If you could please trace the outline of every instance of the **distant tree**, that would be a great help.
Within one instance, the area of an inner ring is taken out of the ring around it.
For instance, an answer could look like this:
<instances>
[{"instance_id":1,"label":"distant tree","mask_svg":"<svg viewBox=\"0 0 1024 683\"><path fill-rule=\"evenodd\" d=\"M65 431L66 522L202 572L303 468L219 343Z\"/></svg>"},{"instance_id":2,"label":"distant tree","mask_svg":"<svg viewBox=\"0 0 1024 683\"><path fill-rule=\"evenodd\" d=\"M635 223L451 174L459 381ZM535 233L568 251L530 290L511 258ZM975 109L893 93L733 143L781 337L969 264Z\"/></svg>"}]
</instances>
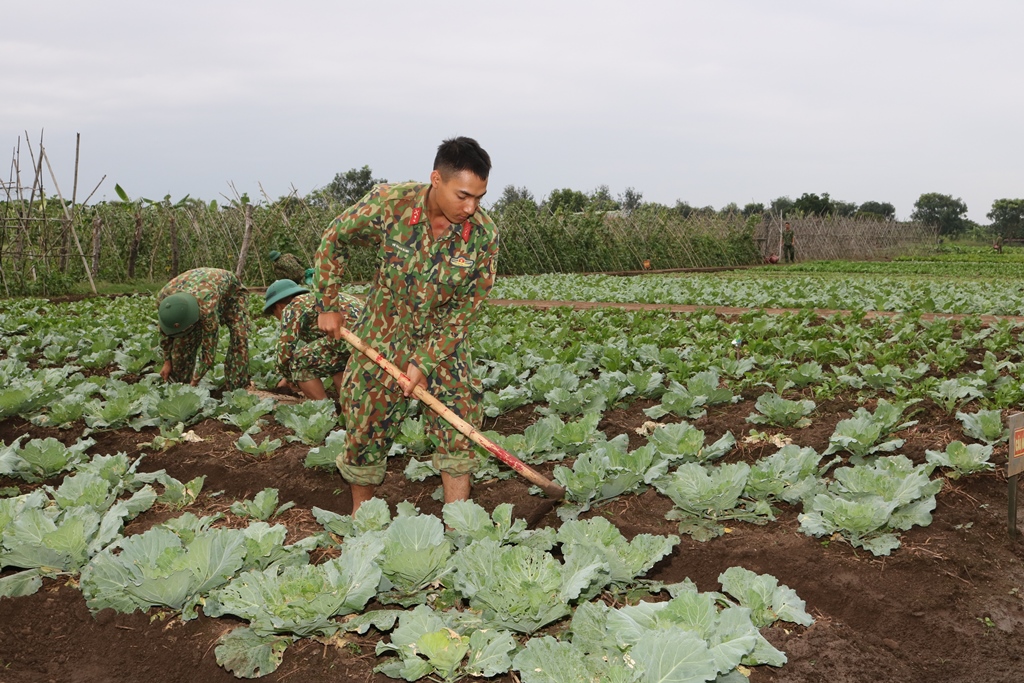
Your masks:
<instances>
[{"instance_id":1,"label":"distant tree","mask_svg":"<svg viewBox=\"0 0 1024 683\"><path fill-rule=\"evenodd\" d=\"M643 196L642 192L638 192L632 187L627 187L624 192L620 195L619 202L623 210L629 213L633 212L641 206Z\"/></svg>"},{"instance_id":2,"label":"distant tree","mask_svg":"<svg viewBox=\"0 0 1024 683\"><path fill-rule=\"evenodd\" d=\"M805 193L793 202L793 209L807 215L825 216L834 213L834 205L828 193L824 193L820 196L814 193Z\"/></svg>"},{"instance_id":3,"label":"distant tree","mask_svg":"<svg viewBox=\"0 0 1024 683\"><path fill-rule=\"evenodd\" d=\"M694 213L696 209L686 201L677 199L674 208L677 213L684 218L688 218Z\"/></svg>"},{"instance_id":4,"label":"distant tree","mask_svg":"<svg viewBox=\"0 0 1024 683\"><path fill-rule=\"evenodd\" d=\"M740 215L740 208L736 202L730 202L722 207L718 212L720 216L726 217L730 215Z\"/></svg>"},{"instance_id":5,"label":"distant tree","mask_svg":"<svg viewBox=\"0 0 1024 683\"><path fill-rule=\"evenodd\" d=\"M519 210L530 210L535 211L537 208L537 204L533 194L525 187L516 187L510 184L503 189L502 194L492 207L492 211L501 212L513 207Z\"/></svg>"},{"instance_id":6,"label":"distant tree","mask_svg":"<svg viewBox=\"0 0 1024 683\"><path fill-rule=\"evenodd\" d=\"M833 207L832 212L833 215L841 217L852 217L857 211L858 207L856 203L839 200L832 200Z\"/></svg>"},{"instance_id":7,"label":"distant tree","mask_svg":"<svg viewBox=\"0 0 1024 683\"><path fill-rule=\"evenodd\" d=\"M938 193L926 193L921 195L914 205L914 210L911 215L912 220L923 222L927 225L938 228L940 235L949 236L955 236L963 232L970 226L970 221L966 220L967 206L960 198L954 199L952 196Z\"/></svg>"},{"instance_id":8,"label":"distant tree","mask_svg":"<svg viewBox=\"0 0 1024 683\"><path fill-rule=\"evenodd\" d=\"M765 211L765 204L752 202L745 204L741 211L742 215L747 218L754 215L762 215Z\"/></svg>"},{"instance_id":9,"label":"distant tree","mask_svg":"<svg viewBox=\"0 0 1024 683\"><path fill-rule=\"evenodd\" d=\"M352 206L371 190L375 184L388 182L382 178L373 178L373 172L367 164L360 169L353 168L343 173L336 174L332 182L323 189L330 200L346 207Z\"/></svg>"},{"instance_id":10,"label":"distant tree","mask_svg":"<svg viewBox=\"0 0 1024 683\"><path fill-rule=\"evenodd\" d=\"M620 209L620 204L611 195L608 185L601 185L590 194L588 206L597 211L613 211Z\"/></svg>"},{"instance_id":11,"label":"distant tree","mask_svg":"<svg viewBox=\"0 0 1024 683\"><path fill-rule=\"evenodd\" d=\"M794 207L794 201L787 196L780 196L771 202L770 207L770 212L778 216L783 217L791 213Z\"/></svg>"},{"instance_id":12,"label":"distant tree","mask_svg":"<svg viewBox=\"0 0 1024 683\"><path fill-rule=\"evenodd\" d=\"M566 188L552 191L544 202L544 206L551 212L576 213L582 212L586 209L590 202L590 197L583 192Z\"/></svg>"},{"instance_id":13,"label":"distant tree","mask_svg":"<svg viewBox=\"0 0 1024 683\"><path fill-rule=\"evenodd\" d=\"M993 202L991 210L987 213L987 217L992 221L991 230L1005 238L1024 238L1024 199L998 199Z\"/></svg>"},{"instance_id":14,"label":"distant tree","mask_svg":"<svg viewBox=\"0 0 1024 683\"><path fill-rule=\"evenodd\" d=\"M857 210L857 215L868 217L877 217L889 221L895 220L895 209L894 205L888 202L867 201L861 204Z\"/></svg>"}]
</instances>

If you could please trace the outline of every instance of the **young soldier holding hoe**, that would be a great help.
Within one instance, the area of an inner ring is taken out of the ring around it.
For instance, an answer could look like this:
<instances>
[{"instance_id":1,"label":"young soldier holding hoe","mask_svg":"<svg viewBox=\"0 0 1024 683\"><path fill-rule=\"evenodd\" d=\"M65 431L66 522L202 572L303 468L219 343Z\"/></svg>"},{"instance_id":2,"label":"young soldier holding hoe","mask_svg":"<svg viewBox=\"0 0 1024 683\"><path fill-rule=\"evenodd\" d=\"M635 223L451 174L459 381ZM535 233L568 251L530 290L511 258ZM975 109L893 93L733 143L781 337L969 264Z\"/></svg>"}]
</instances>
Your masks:
<instances>
[{"instance_id":1,"label":"young soldier holding hoe","mask_svg":"<svg viewBox=\"0 0 1024 683\"><path fill-rule=\"evenodd\" d=\"M158 320L161 333L161 347L166 359L159 373L165 381L187 383L196 386L214 363L220 323L228 327L230 339L225 361L225 388L229 390L246 387L249 383L247 336L249 329L249 319L246 307L246 290L234 274L226 270L214 268L197 268L182 273L167 283L158 294Z\"/></svg>"},{"instance_id":2,"label":"young soldier holding hoe","mask_svg":"<svg viewBox=\"0 0 1024 683\"><path fill-rule=\"evenodd\" d=\"M263 313L275 316L282 324L278 343L277 366L283 377L278 387L296 385L305 397L316 400L328 398L321 377L331 376L340 398L342 375L352 350L346 342L332 338L318 328L318 314L315 296L305 288L288 279L280 279L271 284L266 291ZM344 324L351 324L362 311L362 304L354 297L339 291L339 304L343 305L345 317Z\"/></svg>"},{"instance_id":3,"label":"young soldier holding hoe","mask_svg":"<svg viewBox=\"0 0 1024 683\"><path fill-rule=\"evenodd\" d=\"M343 325L406 372L408 380L401 385L383 370L361 354L351 354L344 375L341 403L347 443L337 462L341 475L350 484L354 513L384 479L388 451L410 406L410 397L417 386L422 386L470 424L480 420L479 388L473 384L467 332L494 283L498 245L497 227L479 206L487 188L491 159L474 139L460 137L444 141L438 148L429 182L380 185L329 224L315 258L314 289L320 311L319 328L337 339ZM432 462L441 472L445 502L468 499L476 455L471 441L432 413L426 413L427 429L441 440ZM339 292L347 245L367 243L376 246L379 262L362 313L347 324Z\"/></svg>"}]
</instances>

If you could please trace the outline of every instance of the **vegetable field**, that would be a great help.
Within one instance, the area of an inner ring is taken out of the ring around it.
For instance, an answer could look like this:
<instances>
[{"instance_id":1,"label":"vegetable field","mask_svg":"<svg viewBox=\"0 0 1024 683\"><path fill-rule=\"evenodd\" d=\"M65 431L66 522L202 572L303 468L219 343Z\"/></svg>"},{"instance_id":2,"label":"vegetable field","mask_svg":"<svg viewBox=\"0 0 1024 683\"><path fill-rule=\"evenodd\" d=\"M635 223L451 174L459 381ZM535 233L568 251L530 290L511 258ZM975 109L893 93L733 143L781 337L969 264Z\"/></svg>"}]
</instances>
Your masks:
<instances>
[{"instance_id":1,"label":"vegetable field","mask_svg":"<svg viewBox=\"0 0 1024 683\"><path fill-rule=\"evenodd\" d=\"M442 506L430 457L433 445L416 416L406 419L379 498L350 517L351 501L332 465L342 435L330 401L295 404L220 388L220 368L196 388L161 384L152 297L0 301L0 681L105 680L195 681L386 680L832 682L1016 680L1024 615L1024 544L1007 536L1006 417L1024 406L1023 310L1013 264L998 263L958 275L952 265L920 263L852 274L845 265L675 277L536 276L500 279L493 297L738 307L741 314L486 306L472 337L488 436L566 488L566 499L528 529L525 521L545 500L530 485L482 454L471 503ZM257 389L276 385L270 321L258 317L250 361Z\"/></svg>"}]
</instances>

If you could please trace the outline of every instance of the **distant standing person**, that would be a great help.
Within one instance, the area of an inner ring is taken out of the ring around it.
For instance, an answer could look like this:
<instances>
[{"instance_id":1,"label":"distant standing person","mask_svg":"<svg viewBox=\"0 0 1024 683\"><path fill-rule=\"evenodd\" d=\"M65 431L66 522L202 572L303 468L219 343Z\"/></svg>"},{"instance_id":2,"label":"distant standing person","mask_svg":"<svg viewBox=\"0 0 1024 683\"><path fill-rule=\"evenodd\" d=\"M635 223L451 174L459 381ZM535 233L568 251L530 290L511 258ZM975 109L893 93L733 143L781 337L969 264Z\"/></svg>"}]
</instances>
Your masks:
<instances>
[{"instance_id":1,"label":"distant standing person","mask_svg":"<svg viewBox=\"0 0 1024 683\"><path fill-rule=\"evenodd\" d=\"M782 233L783 259L785 263L790 263L795 261L795 235L791 227L789 222L786 222Z\"/></svg>"},{"instance_id":2,"label":"distant standing person","mask_svg":"<svg viewBox=\"0 0 1024 683\"><path fill-rule=\"evenodd\" d=\"M353 333L405 371L408 381L400 385L375 363L353 352L343 378L342 416L346 430L346 448L337 458L338 470L351 487L354 513L385 478L387 455L407 413L415 386L423 386L467 422L478 424L482 416L478 385L473 382L467 333L494 282L499 238L494 222L480 208L491 166L490 157L473 138L460 137L443 141L438 149L428 183L380 184L327 227L315 259L314 288L321 311L318 327L337 339L345 321L339 291L347 245L368 242L376 246L379 263L361 315L349 326ZM441 440L432 462L441 472L445 502L468 499L476 455L470 440L429 411L425 415L427 430Z\"/></svg>"},{"instance_id":3,"label":"distant standing person","mask_svg":"<svg viewBox=\"0 0 1024 683\"><path fill-rule=\"evenodd\" d=\"M277 347L277 367L283 378L278 387L295 384L305 397L316 400L328 398L321 377L331 377L340 397L342 393L342 375L352 351L347 341L331 338L318 328L318 314L315 296L306 289L287 279L280 279L271 284L266 291L263 313L273 315L281 322L280 335ZM345 316L344 324L350 325L363 310L360 300L339 291L339 303L343 304Z\"/></svg>"},{"instance_id":4,"label":"distant standing person","mask_svg":"<svg viewBox=\"0 0 1024 683\"><path fill-rule=\"evenodd\" d=\"M161 346L165 359L160 375L166 381L197 385L202 377L213 367L218 339L219 326L223 323L228 329L230 338L225 363L225 388L229 390L246 387L249 383L247 337L249 330L249 319L246 306L246 290L234 274L226 270L214 268L198 268L184 272L173 279L158 292L158 320L161 333Z\"/></svg>"},{"instance_id":5,"label":"distant standing person","mask_svg":"<svg viewBox=\"0 0 1024 683\"><path fill-rule=\"evenodd\" d=\"M268 257L273 264L274 271L276 279L288 279L299 285L303 284L306 269L296 256L290 253L283 253L275 250L269 252Z\"/></svg>"}]
</instances>

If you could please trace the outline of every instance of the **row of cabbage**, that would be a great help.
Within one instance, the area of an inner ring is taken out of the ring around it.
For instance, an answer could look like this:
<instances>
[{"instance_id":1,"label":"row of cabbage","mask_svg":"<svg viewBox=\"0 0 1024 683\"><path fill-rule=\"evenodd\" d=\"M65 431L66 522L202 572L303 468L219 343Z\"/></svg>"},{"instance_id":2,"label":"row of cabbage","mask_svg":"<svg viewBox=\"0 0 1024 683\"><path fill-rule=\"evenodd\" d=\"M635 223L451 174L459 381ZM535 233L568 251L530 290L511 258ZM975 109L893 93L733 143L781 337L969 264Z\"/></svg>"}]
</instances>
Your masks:
<instances>
[{"instance_id":1,"label":"row of cabbage","mask_svg":"<svg viewBox=\"0 0 1024 683\"><path fill-rule=\"evenodd\" d=\"M570 274L516 277L499 279L492 293L494 298L508 299L668 304L757 308L812 308L834 310L932 312L979 315L1024 315L1024 304L1017 278L977 279L981 266L962 278L934 277L913 278L874 274L869 276L814 274L758 271L736 274L654 274L634 277Z\"/></svg>"},{"instance_id":2,"label":"row of cabbage","mask_svg":"<svg viewBox=\"0 0 1024 683\"><path fill-rule=\"evenodd\" d=\"M771 577L732 567L719 577L724 593L700 593L690 581L668 585L640 578L679 543L676 536L641 535L628 542L610 522L600 517L532 531L503 504L490 514L471 501L445 505L442 520L401 503L393 519L385 502L371 499L352 517L313 508L324 531L288 545L286 527L268 521L292 506L280 505L274 488L231 506L231 512L250 521L244 528L216 526L221 514L199 518L188 512L137 535L122 536L124 525L159 501L182 509L195 499L202 481L182 484L162 471L143 473L123 454L85 457L78 446L71 455L74 470L57 486L42 486L28 493L0 498L0 569L23 569L0 578L0 597L15 598L37 592L44 577L73 576L93 613L107 608L124 613L157 609L193 620L201 607L208 617L232 616L248 622L217 641L216 661L240 677L254 678L277 670L288 647L302 637L340 644L345 633L391 632L375 649L383 659L376 669L394 678L454 681L466 676L493 676L515 669L526 682L604 679L639 680L738 681L740 666L784 665L786 656L768 643L758 629L781 619L808 626L812 621L797 594ZM612 609L599 597L631 595L630 605ZM310 552L325 548L333 559L310 564ZM669 600L637 600L666 591ZM539 637L537 632L559 622L564 626ZM372 599L385 608L366 610Z\"/></svg>"}]
</instances>

